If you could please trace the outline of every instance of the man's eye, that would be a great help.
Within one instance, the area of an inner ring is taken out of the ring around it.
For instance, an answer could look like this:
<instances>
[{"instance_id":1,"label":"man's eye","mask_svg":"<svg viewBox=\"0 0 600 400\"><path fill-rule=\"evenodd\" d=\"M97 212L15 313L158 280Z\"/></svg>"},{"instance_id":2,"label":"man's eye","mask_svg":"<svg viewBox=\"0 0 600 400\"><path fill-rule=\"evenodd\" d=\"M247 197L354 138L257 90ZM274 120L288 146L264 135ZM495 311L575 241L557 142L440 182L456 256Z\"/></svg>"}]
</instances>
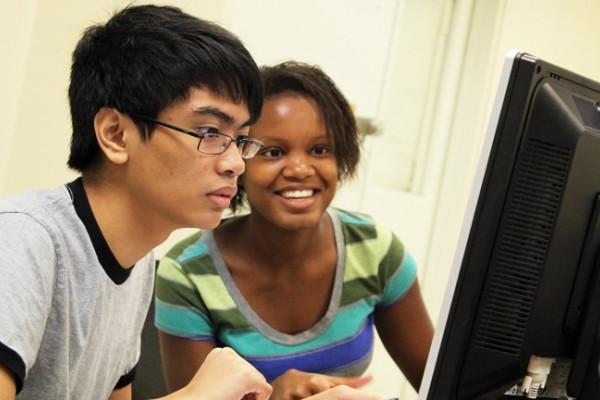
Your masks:
<instances>
[{"instance_id":1,"label":"man's eye","mask_svg":"<svg viewBox=\"0 0 600 400\"><path fill-rule=\"evenodd\" d=\"M205 139L207 139L216 138L220 136L220 133L218 129L213 127L201 127L197 129L196 128L196 132Z\"/></svg>"}]
</instances>

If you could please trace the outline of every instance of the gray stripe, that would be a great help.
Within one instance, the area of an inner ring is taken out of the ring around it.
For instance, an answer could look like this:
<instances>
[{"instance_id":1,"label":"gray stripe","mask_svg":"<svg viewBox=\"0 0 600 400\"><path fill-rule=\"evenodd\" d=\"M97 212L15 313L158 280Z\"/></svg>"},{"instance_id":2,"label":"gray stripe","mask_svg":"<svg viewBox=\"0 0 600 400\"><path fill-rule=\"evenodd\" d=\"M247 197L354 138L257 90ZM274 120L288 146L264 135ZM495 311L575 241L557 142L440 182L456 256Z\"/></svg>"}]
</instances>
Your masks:
<instances>
[{"instance_id":1,"label":"gray stripe","mask_svg":"<svg viewBox=\"0 0 600 400\"><path fill-rule=\"evenodd\" d=\"M214 262L215 266L225 285L241 313L256 330L269 339L285 345L298 345L309 341L321 335L334 319L338 311L342 292L345 261L345 248L341 222L335 210L329 208L327 212L332 222L337 252L337 259L335 280L327 311L321 319L310 328L297 334L289 334L278 331L266 323L251 307L240 292L231 275L218 248L212 231L206 232L202 239L206 243L208 251Z\"/></svg>"},{"instance_id":2,"label":"gray stripe","mask_svg":"<svg viewBox=\"0 0 600 400\"><path fill-rule=\"evenodd\" d=\"M367 369L371 362L373 354L373 345L371 345L369 352L365 356L353 363L330 369L331 370L320 371L319 373L327 375L340 376L359 376L363 374Z\"/></svg>"}]
</instances>

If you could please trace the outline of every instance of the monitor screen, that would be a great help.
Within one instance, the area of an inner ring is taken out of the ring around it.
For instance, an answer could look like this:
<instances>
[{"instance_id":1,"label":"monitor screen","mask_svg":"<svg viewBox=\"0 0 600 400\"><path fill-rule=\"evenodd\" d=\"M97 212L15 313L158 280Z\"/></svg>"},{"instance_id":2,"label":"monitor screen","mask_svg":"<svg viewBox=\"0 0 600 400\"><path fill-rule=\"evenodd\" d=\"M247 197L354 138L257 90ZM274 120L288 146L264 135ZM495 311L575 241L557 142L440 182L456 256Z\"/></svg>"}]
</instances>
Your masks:
<instances>
[{"instance_id":1,"label":"monitor screen","mask_svg":"<svg viewBox=\"0 0 600 400\"><path fill-rule=\"evenodd\" d=\"M599 266L597 256L600 237L600 84L528 54L512 51L507 56L483 149L455 258L454 264L419 395L420 400L488 399L509 398L556 398L599 399L598 328L600 313Z\"/></svg>"}]
</instances>

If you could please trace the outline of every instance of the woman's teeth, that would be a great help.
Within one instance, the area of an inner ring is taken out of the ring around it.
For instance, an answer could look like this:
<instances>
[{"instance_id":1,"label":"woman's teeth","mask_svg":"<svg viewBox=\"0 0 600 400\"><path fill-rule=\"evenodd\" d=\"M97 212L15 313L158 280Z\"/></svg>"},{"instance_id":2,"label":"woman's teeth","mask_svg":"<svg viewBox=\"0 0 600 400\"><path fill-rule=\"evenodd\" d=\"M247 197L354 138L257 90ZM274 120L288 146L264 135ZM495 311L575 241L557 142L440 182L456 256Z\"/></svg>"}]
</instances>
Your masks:
<instances>
[{"instance_id":1,"label":"woman's teeth","mask_svg":"<svg viewBox=\"0 0 600 400\"><path fill-rule=\"evenodd\" d=\"M296 190L294 191L284 191L280 194L285 198L289 198L291 199L304 198L311 197L315 191L311 190Z\"/></svg>"}]
</instances>

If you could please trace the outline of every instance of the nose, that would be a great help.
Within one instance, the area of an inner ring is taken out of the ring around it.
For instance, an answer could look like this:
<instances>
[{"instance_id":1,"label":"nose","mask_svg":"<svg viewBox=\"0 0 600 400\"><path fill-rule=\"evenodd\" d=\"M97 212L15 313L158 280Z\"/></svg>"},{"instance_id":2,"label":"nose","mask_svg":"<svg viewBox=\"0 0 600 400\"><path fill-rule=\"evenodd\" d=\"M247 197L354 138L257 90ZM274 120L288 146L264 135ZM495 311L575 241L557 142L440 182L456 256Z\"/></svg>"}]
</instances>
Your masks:
<instances>
[{"instance_id":1,"label":"nose","mask_svg":"<svg viewBox=\"0 0 600 400\"><path fill-rule=\"evenodd\" d=\"M310 160L306 154L299 154L295 155L290 155L289 160L284 167L282 171L282 175L287 178L292 179L304 179L309 177L315 174L315 169Z\"/></svg>"},{"instance_id":2,"label":"nose","mask_svg":"<svg viewBox=\"0 0 600 400\"><path fill-rule=\"evenodd\" d=\"M245 163L241 156L239 148L233 143L229 145L225 152L220 155L218 166L219 170L219 173L227 175L236 176L240 176L244 172L245 168Z\"/></svg>"}]
</instances>

